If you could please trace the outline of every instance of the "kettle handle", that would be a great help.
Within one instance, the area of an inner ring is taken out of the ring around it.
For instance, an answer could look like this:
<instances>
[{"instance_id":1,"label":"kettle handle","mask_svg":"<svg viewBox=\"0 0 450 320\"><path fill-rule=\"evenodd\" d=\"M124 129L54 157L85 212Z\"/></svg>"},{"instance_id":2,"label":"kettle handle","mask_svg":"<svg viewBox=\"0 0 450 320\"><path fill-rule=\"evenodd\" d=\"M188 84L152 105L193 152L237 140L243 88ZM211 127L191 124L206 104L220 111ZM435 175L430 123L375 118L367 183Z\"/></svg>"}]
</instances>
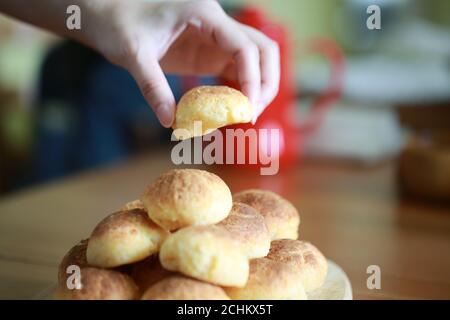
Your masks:
<instances>
[{"instance_id":1,"label":"kettle handle","mask_svg":"<svg viewBox=\"0 0 450 320\"><path fill-rule=\"evenodd\" d=\"M333 105L340 99L344 83L345 67L345 59L344 54L338 44L334 41L328 38L315 38L310 41L306 52L320 54L328 60L331 71L331 76L326 89L320 95L316 97L312 103L309 115L302 123L298 125L298 129L303 133L309 133L315 131L322 121L326 112Z\"/></svg>"}]
</instances>

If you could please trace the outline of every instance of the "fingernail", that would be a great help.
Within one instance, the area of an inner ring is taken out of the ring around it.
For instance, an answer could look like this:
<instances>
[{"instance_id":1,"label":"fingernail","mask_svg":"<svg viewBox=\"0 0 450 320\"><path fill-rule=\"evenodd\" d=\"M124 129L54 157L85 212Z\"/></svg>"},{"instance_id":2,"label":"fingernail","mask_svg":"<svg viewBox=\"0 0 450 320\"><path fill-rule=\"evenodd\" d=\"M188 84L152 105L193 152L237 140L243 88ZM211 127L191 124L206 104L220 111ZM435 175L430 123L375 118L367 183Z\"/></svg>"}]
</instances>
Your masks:
<instances>
[{"instance_id":1,"label":"fingernail","mask_svg":"<svg viewBox=\"0 0 450 320\"><path fill-rule=\"evenodd\" d=\"M263 110L264 106L264 104L262 102L258 102L256 105L255 111L254 112L254 116L252 120L252 121L253 126L256 122L258 118L261 114Z\"/></svg>"},{"instance_id":2,"label":"fingernail","mask_svg":"<svg viewBox=\"0 0 450 320\"><path fill-rule=\"evenodd\" d=\"M156 114L159 120L164 127L169 128L172 126L173 120L173 113L170 111L172 110L169 105L165 104L162 104L157 107L157 109Z\"/></svg>"}]
</instances>

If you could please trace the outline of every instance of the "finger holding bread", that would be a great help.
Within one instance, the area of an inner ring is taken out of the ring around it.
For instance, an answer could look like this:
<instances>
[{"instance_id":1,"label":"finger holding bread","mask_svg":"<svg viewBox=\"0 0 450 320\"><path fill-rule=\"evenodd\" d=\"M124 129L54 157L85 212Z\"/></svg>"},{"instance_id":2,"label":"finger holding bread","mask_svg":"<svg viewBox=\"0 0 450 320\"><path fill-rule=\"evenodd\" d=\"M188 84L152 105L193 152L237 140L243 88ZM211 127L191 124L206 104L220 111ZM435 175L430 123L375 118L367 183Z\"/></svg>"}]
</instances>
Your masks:
<instances>
[{"instance_id":1,"label":"finger holding bread","mask_svg":"<svg viewBox=\"0 0 450 320\"><path fill-rule=\"evenodd\" d=\"M246 123L252 121L254 114L254 110L248 98L238 90L225 86L201 86L192 89L183 95L178 104L173 127L175 137L180 140L188 139L193 137L205 135L217 129L231 124ZM195 121L199 125L197 128Z\"/></svg>"}]
</instances>

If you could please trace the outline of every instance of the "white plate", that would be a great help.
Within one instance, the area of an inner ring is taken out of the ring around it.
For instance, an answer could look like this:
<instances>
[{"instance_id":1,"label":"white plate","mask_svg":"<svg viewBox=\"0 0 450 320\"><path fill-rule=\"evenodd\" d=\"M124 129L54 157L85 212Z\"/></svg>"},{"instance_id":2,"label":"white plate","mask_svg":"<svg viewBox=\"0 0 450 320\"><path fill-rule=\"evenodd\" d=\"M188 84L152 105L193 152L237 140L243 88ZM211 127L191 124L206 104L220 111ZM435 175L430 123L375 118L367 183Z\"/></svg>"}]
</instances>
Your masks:
<instances>
[{"instance_id":1,"label":"white plate","mask_svg":"<svg viewBox=\"0 0 450 320\"><path fill-rule=\"evenodd\" d=\"M353 300L352 289L350 281L345 273L337 264L330 260L328 260L328 273L324 284L319 288L313 291L308 293L308 300Z\"/></svg>"}]
</instances>

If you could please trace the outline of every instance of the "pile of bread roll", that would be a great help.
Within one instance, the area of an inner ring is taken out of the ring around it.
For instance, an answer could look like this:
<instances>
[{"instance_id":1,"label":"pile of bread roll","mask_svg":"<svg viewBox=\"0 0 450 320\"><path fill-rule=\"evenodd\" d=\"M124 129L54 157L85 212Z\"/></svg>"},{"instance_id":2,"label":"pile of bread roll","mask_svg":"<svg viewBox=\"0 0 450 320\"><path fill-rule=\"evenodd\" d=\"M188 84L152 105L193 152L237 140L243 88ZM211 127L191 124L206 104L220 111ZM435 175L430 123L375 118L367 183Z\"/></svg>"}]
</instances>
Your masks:
<instances>
[{"instance_id":1,"label":"pile of bread roll","mask_svg":"<svg viewBox=\"0 0 450 320\"><path fill-rule=\"evenodd\" d=\"M64 299L142 299L146 300L271 299L307 299L307 292L317 289L324 283L327 272L327 260L318 249L308 242L297 240L300 217L294 206L282 197L269 191L259 190L248 190L232 195L226 183L216 175L206 171L193 169L175 169L164 173L146 189L140 199L126 204L121 210L106 217L94 228L89 239L81 241L66 254L59 267L57 298ZM75 265L80 269L81 279L79 288L68 287L69 278L68 267Z\"/></svg>"}]
</instances>

